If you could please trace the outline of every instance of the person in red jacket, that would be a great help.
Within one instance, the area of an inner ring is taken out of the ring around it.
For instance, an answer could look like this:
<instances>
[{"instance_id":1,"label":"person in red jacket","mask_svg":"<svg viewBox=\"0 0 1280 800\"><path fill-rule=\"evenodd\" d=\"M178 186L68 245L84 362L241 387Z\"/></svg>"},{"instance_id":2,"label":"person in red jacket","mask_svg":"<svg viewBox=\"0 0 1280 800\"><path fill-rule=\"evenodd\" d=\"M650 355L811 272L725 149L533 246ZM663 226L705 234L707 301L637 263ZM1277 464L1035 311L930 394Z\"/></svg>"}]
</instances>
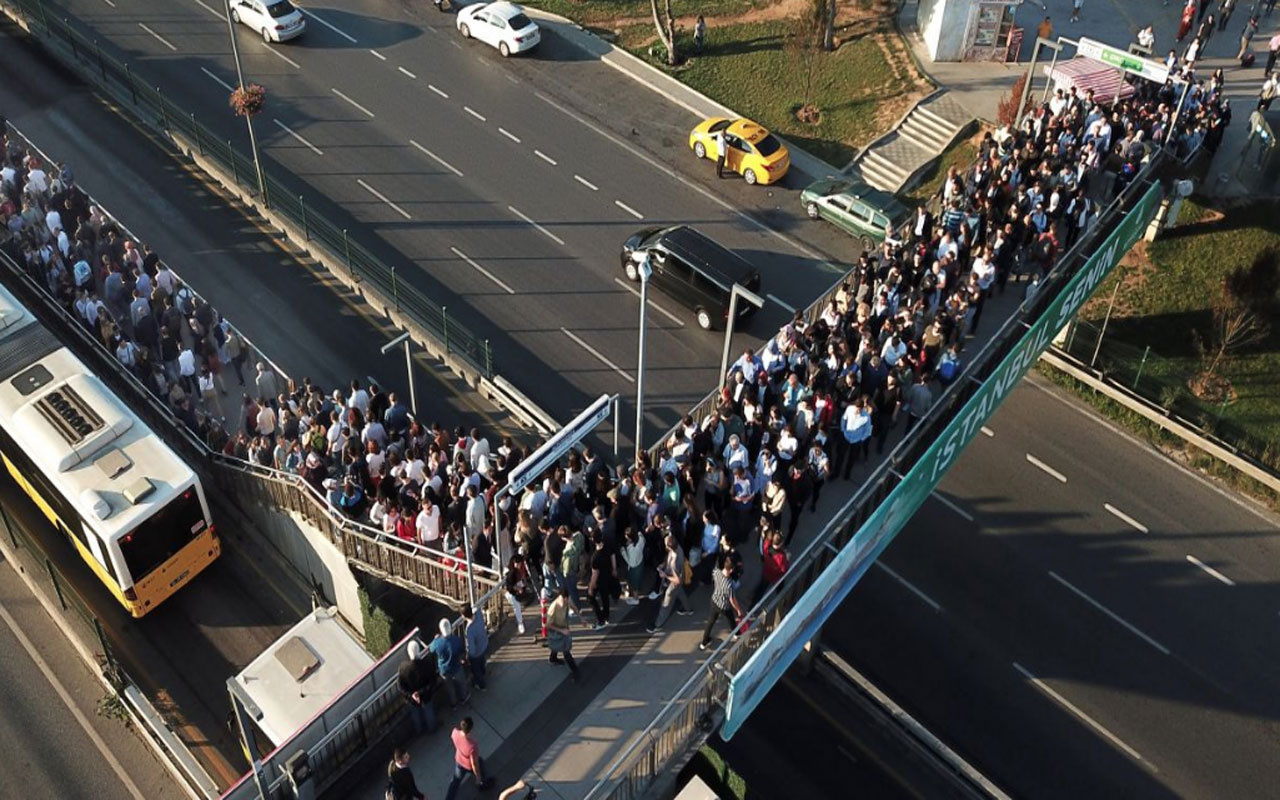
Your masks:
<instances>
[{"instance_id":1,"label":"person in red jacket","mask_svg":"<svg viewBox=\"0 0 1280 800\"><path fill-rule=\"evenodd\" d=\"M762 578L751 604L753 608L766 591L783 577L789 568L790 564L789 554L785 548L783 534L779 531L775 531L770 536L761 538L762 546Z\"/></svg>"}]
</instances>

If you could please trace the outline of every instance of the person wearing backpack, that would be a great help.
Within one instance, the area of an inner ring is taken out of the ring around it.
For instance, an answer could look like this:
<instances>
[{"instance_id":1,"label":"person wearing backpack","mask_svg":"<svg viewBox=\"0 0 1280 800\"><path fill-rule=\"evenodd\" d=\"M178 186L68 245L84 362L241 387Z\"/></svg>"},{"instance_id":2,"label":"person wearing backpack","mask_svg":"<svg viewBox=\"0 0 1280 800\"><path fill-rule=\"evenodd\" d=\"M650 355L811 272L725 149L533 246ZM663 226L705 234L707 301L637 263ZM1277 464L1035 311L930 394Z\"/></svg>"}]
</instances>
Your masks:
<instances>
[{"instance_id":1,"label":"person wearing backpack","mask_svg":"<svg viewBox=\"0 0 1280 800\"><path fill-rule=\"evenodd\" d=\"M388 779L385 794L385 800L426 800L424 793L418 789L414 776L409 766L410 758L408 751L401 747L396 747L393 753L393 758L387 768Z\"/></svg>"}]
</instances>

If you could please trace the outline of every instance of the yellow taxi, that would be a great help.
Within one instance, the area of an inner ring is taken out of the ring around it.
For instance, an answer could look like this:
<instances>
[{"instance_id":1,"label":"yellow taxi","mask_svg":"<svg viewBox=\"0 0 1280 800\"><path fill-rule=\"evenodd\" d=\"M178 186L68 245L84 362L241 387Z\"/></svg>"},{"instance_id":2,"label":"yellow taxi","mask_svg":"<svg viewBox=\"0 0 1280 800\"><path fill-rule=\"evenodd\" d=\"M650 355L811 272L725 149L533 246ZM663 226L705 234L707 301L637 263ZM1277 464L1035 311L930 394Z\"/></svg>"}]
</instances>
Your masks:
<instances>
[{"instance_id":1,"label":"yellow taxi","mask_svg":"<svg viewBox=\"0 0 1280 800\"><path fill-rule=\"evenodd\" d=\"M754 122L744 119L710 118L699 124L690 134L689 145L697 157L715 160L719 157L719 140L722 134L725 147L725 168L742 175L747 184L769 184L777 182L785 175L790 165L789 156L786 146L766 129Z\"/></svg>"}]
</instances>

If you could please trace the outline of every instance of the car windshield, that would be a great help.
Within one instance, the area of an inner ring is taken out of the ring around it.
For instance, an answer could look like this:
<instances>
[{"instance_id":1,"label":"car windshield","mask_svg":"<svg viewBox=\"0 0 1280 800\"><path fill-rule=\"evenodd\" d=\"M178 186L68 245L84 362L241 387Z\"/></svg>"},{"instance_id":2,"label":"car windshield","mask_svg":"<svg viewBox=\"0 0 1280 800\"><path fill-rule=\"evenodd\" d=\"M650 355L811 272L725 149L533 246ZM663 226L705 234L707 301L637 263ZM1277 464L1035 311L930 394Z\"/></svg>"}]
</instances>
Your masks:
<instances>
[{"instance_id":1,"label":"car windshield","mask_svg":"<svg viewBox=\"0 0 1280 800\"><path fill-rule=\"evenodd\" d=\"M267 5L267 11L272 17L279 19L295 12L295 7L287 0L279 0L278 2Z\"/></svg>"},{"instance_id":2,"label":"car windshield","mask_svg":"<svg viewBox=\"0 0 1280 800\"><path fill-rule=\"evenodd\" d=\"M711 125L708 130L711 132L717 132L725 129L730 125L732 121L727 119L723 119Z\"/></svg>"},{"instance_id":3,"label":"car windshield","mask_svg":"<svg viewBox=\"0 0 1280 800\"><path fill-rule=\"evenodd\" d=\"M850 187L849 183L837 181L831 183L824 192L824 196L833 196L842 193Z\"/></svg>"},{"instance_id":4,"label":"car windshield","mask_svg":"<svg viewBox=\"0 0 1280 800\"><path fill-rule=\"evenodd\" d=\"M772 155L781 148L781 143L771 134L769 134L754 145L761 155L767 157Z\"/></svg>"},{"instance_id":5,"label":"car windshield","mask_svg":"<svg viewBox=\"0 0 1280 800\"><path fill-rule=\"evenodd\" d=\"M519 13L510 17L507 21L511 30L516 31L520 31L530 26L531 22L528 17L521 13Z\"/></svg>"}]
</instances>

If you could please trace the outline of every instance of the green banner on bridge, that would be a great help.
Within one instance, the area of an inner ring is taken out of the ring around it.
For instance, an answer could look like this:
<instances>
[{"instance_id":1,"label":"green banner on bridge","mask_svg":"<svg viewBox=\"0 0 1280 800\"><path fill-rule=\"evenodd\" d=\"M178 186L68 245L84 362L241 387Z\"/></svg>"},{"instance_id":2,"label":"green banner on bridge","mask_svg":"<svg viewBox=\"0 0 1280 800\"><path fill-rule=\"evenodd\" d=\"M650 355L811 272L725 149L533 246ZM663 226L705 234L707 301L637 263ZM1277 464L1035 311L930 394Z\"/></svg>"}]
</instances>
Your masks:
<instances>
[{"instance_id":1,"label":"green banner on bridge","mask_svg":"<svg viewBox=\"0 0 1280 800\"><path fill-rule=\"evenodd\" d=\"M729 740L799 654L805 643L811 640L865 572L927 498L962 451L1044 351L1054 336L1073 316L1109 274L1151 221L1162 196L1158 185L1152 185L1023 336L1022 340L989 376L923 455L799 600L791 611L731 680L721 736Z\"/></svg>"}]
</instances>

